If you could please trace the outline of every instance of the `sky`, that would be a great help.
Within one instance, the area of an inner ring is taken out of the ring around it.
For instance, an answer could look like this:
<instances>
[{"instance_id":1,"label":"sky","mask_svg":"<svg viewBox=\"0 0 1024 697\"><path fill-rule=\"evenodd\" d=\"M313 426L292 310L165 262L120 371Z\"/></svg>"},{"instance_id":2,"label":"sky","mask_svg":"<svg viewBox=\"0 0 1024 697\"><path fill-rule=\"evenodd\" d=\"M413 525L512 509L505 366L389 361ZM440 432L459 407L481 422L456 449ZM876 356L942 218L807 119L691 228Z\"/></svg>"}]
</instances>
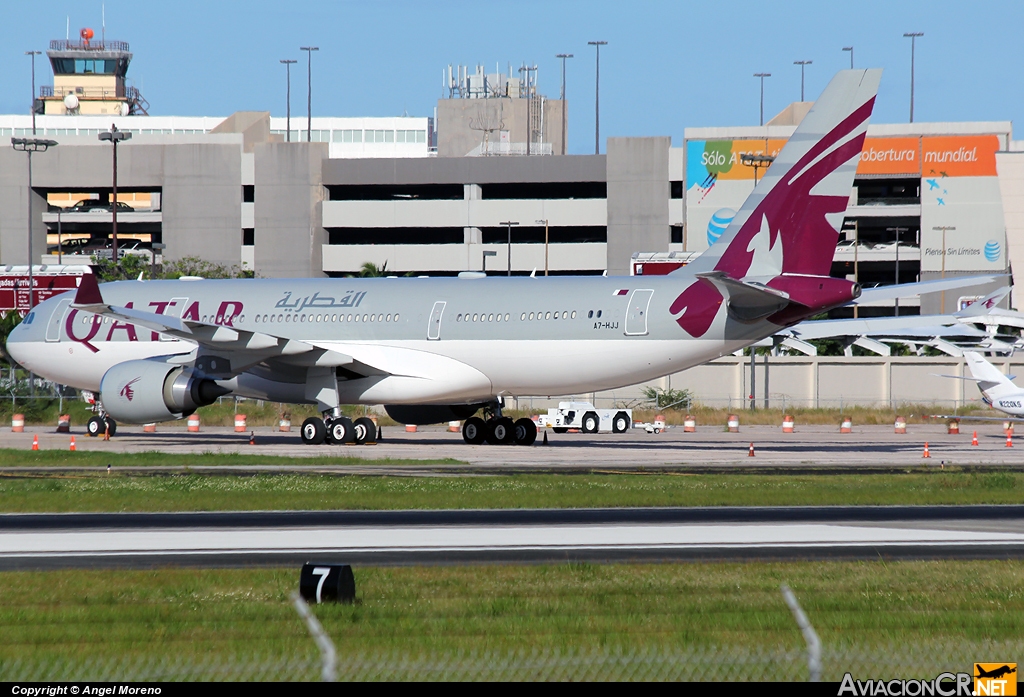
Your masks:
<instances>
[{"instance_id":1,"label":"sky","mask_svg":"<svg viewBox=\"0 0 1024 697\"><path fill-rule=\"evenodd\" d=\"M71 38L89 26L99 38L105 9L107 39L129 41L134 56L128 75L149 102L151 115L226 116L241 110L269 111L275 116L285 115L285 69L280 59L299 59L292 69L292 116L306 114L306 55L299 46L319 46L312 58L313 116L430 116L443 92L442 73L449 64L503 66L538 65L539 91L552 99L559 96L561 73L558 52L575 54L567 63L569 153L593 153L595 117L595 50L587 41L607 41L600 54L601 142L608 136L669 136L680 146L685 127L758 125L759 81L752 74L766 71L764 106L766 120L800 97L800 68L793 61L812 60L806 68L806 99L814 100L837 70L849 67L851 44L856 67L881 67L884 71L873 123L909 121L911 44L904 32L925 32L916 42L915 121L1024 121L1020 66L1024 65L1024 4L1018 0L962 2L942 0L770 1L538 0L493 1L439 0L430 3L408 0L292 2L193 0L0 0L10 21L0 22L0 114L27 112L31 87L29 50L46 50L51 39L64 39L69 18ZM36 85L52 84L52 73L44 55L37 58Z\"/></svg>"}]
</instances>

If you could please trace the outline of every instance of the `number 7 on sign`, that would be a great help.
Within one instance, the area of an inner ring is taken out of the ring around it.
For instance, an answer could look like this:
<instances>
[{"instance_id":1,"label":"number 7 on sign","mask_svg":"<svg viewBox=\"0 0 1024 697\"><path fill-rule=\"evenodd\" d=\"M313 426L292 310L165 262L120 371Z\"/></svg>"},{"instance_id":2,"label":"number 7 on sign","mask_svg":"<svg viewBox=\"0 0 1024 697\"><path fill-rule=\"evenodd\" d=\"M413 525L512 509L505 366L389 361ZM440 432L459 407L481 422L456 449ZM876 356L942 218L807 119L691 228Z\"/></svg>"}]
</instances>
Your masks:
<instances>
[{"instance_id":1,"label":"number 7 on sign","mask_svg":"<svg viewBox=\"0 0 1024 697\"><path fill-rule=\"evenodd\" d=\"M313 575L321 576L317 584L316 595L316 601L318 605L322 602L322 589L327 577L329 576L331 569L330 567L314 567L313 571Z\"/></svg>"}]
</instances>

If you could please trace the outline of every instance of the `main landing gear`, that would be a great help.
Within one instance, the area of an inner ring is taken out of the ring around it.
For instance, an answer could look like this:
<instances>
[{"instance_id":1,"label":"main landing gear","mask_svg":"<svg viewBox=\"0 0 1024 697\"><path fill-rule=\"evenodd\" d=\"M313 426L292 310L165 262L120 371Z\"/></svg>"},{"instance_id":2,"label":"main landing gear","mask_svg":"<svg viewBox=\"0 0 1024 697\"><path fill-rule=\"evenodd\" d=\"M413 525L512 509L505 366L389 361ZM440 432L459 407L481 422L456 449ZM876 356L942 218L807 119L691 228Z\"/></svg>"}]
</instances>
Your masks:
<instances>
[{"instance_id":1,"label":"main landing gear","mask_svg":"<svg viewBox=\"0 0 1024 697\"><path fill-rule=\"evenodd\" d=\"M117 425L113 418L106 414L101 402L97 401L92 401L92 408L94 415L87 421L87 435L90 437L97 437L107 435L111 437L115 435L117 429Z\"/></svg>"},{"instance_id":2,"label":"main landing gear","mask_svg":"<svg viewBox=\"0 0 1024 697\"><path fill-rule=\"evenodd\" d=\"M377 430L372 420L366 417L360 417L354 421L341 414L339 409L332 412L325 412L325 418L313 417L307 418L303 423L301 429L301 436L303 443L308 445L333 444L354 444L359 445L376 442Z\"/></svg>"},{"instance_id":3,"label":"main landing gear","mask_svg":"<svg viewBox=\"0 0 1024 697\"><path fill-rule=\"evenodd\" d=\"M485 442L495 445L532 445L537 439L537 429L535 424L531 419L521 418L515 421L508 417L502 416L500 404L484 408L484 413L486 420L474 416L466 420L462 431L464 439L467 443L477 445Z\"/></svg>"}]
</instances>

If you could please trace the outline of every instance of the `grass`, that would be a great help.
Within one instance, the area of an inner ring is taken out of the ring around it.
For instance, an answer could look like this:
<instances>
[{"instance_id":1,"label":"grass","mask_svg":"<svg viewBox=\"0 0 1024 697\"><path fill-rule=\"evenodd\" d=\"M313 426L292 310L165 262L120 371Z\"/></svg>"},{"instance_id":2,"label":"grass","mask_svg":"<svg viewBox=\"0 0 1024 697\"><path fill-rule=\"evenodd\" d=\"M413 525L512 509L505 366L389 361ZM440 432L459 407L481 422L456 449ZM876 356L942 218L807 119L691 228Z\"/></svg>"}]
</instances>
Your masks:
<instances>
[{"instance_id":1,"label":"grass","mask_svg":"<svg viewBox=\"0 0 1024 697\"><path fill-rule=\"evenodd\" d=\"M356 568L357 604L321 606L315 612L344 660L374 652L542 651L624 647L632 649L724 646L804 651L804 642L778 590L782 582L791 585L826 648L844 646L969 645L1018 639L1024 631L1024 561L999 561L723 563L644 565L562 565ZM199 570L6 572L0 575L0 676L18 679L3 667L20 658L40 662L96 657L153 660L168 656L186 660L211 660L231 656L317 656L312 642L287 598L298 583L298 569Z\"/></svg>"},{"instance_id":2,"label":"grass","mask_svg":"<svg viewBox=\"0 0 1024 697\"><path fill-rule=\"evenodd\" d=\"M998 504L1024 503L1024 473L975 473L951 471L899 474L773 475L744 474L678 475L613 474L567 475L542 474L458 477L409 477L266 474L239 477L186 474L163 476L125 476L114 474L0 476L0 512L104 512L255 510L344 510L553 508L688 506Z\"/></svg>"}]
</instances>

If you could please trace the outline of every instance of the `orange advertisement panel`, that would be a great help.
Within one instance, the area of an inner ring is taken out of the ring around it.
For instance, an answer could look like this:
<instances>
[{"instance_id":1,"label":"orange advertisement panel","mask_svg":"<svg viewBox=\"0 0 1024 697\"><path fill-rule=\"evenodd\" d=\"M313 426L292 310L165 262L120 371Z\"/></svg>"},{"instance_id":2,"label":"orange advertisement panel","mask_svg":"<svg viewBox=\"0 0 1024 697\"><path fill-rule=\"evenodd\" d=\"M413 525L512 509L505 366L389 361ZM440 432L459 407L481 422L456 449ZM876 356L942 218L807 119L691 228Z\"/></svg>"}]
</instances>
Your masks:
<instances>
[{"instance_id":1,"label":"orange advertisement panel","mask_svg":"<svg viewBox=\"0 0 1024 697\"><path fill-rule=\"evenodd\" d=\"M755 167L742 164L742 154L777 156L781 150L786 141L779 139L743 139L745 140L688 141L688 182L699 184L708 177L718 180L753 180L755 176ZM766 167L758 166L756 173L758 179L763 177Z\"/></svg>"},{"instance_id":2,"label":"orange advertisement panel","mask_svg":"<svg viewBox=\"0 0 1024 697\"><path fill-rule=\"evenodd\" d=\"M925 137L922 140L922 174L926 177L960 177L997 176L995 154L999 149L999 138L995 135L978 135L972 136Z\"/></svg>"},{"instance_id":3,"label":"orange advertisement panel","mask_svg":"<svg viewBox=\"0 0 1024 697\"><path fill-rule=\"evenodd\" d=\"M913 137L875 138L869 136L865 141L856 174L867 175L879 174L890 175L897 174L920 175L920 145L919 138Z\"/></svg>"}]
</instances>

